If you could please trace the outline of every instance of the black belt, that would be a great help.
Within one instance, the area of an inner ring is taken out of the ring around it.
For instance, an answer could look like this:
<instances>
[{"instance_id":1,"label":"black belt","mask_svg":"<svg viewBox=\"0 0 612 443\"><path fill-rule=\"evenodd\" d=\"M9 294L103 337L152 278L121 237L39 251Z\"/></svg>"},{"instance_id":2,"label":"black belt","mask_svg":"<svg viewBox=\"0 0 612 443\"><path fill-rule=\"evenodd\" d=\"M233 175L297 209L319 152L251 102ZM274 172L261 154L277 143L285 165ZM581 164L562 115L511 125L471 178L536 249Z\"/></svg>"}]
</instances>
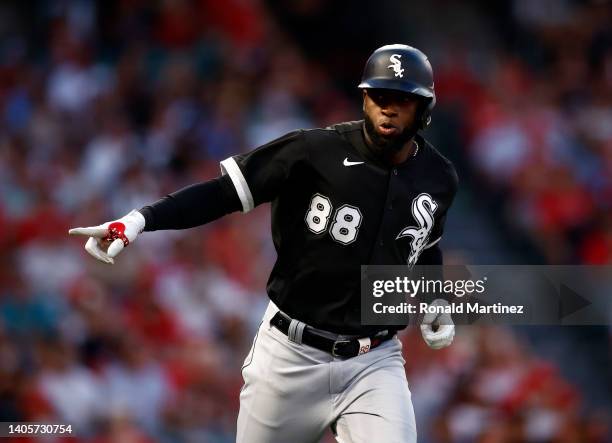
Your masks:
<instances>
[{"instance_id":1,"label":"black belt","mask_svg":"<svg viewBox=\"0 0 612 443\"><path fill-rule=\"evenodd\" d=\"M292 320L289 316L279 311L273 317L270 321L270 324L278 329L286 335L292 341L310 346L329 353L335 357L350 358L366 353L395 336L395 331L384 330L371 337L364 337L340 335L314 328L296 320Z\"/></svg>"}]
</instances>

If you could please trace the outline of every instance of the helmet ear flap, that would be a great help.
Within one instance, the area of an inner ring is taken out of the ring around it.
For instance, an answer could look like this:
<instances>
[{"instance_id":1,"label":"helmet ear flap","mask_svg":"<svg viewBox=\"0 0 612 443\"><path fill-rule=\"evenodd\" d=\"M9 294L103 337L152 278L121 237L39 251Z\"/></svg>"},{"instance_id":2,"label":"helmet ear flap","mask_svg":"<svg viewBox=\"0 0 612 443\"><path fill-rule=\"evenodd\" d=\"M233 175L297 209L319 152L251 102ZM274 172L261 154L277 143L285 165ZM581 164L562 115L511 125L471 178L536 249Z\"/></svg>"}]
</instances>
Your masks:
<instances>
[{"instance_id":1,"label":"helmet ear flap","mask_svg":"<svg viewBox=\"0 0 612 443\"><path fill-rule=\"evenodd\" d=\"M431 113L433 106L433 100L427 99L422 101L422 104L419 111L419 129L426 129L430 125L432 118Z\"/></svg>"},{"instance_id":2,"label":"helmet ear flap","mask_svg":"<svg viewBox=\"0 0 612 443\"><path fill-rule=\"evenodd\" d=\"M430 125L431 121L431 114L428 112L424 112L421 119L421 129L425 129L426 128Z\"/></svg>"}]
</instances>

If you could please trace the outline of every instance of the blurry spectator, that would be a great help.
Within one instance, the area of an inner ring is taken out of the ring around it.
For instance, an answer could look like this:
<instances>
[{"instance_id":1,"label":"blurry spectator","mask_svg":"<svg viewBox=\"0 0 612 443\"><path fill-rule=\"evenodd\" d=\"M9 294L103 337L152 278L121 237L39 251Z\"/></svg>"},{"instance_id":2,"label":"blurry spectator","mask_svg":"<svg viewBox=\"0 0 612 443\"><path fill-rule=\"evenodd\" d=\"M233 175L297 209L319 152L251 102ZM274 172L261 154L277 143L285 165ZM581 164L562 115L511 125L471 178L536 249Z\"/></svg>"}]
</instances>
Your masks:
<instances>
[{"instance_id":1,"label":"blurry spectator","mask_svg":"<svg viewBox=\"0 0 612 443\"><path fill-rule=\"evenodd\" d=\"M40 367L39 389L44 398L57 414L59 419L74 426L76 432L86 432L93 424L102 411L106 394L100 380L85 368L79 366L75 360L74 351L66 344L53 340L39 341L37 351Z\"/></svg>"}]
</instances>

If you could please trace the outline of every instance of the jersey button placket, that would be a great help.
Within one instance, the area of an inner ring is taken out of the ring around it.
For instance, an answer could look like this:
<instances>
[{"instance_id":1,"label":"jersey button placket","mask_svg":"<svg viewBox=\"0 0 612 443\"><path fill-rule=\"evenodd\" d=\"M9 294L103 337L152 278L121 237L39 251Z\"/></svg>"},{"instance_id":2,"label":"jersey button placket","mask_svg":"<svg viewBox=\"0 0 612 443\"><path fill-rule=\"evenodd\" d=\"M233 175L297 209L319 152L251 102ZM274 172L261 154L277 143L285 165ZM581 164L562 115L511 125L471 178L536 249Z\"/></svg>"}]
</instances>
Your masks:
<instances>
[{"instance_id":1,"label":"jersey button placket","mask_svg":"<svg viewBox=\"0 0 612 443\"><path fill-rule=\"evenodd\" d=\"M396 200L395 196L390 195L388 199L388 205L387 207L389 211L392 211ZM392 169L392 174L396 176L398 175L398 171L396 167ZM389 192L393 186L393 184L396 180L397 179L392 179L390 183Z\"/></svg>"}]
</instances>

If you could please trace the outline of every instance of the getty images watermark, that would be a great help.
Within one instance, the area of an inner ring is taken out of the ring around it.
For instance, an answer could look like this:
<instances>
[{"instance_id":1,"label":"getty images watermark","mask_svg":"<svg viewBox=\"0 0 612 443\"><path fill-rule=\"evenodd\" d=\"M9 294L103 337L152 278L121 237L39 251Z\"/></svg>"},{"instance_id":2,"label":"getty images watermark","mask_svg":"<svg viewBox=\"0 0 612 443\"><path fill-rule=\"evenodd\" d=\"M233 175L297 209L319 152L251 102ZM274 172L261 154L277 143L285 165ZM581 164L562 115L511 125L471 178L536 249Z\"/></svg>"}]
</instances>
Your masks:
<instances>
[{"instance_id":1,"label":"getty images watermark","mask_svg":"<svg viewBox=\"0 0 612 443\"><path fill-rule=\"evenodd\" d=\"M361 319L363 325L403 325L418 321L420 315L430 312L451 314L454 324L481 324L486 323L524 325L612 325L612 266L417 266L410 268L403 266L363 266L361 281ZM442 298L448 303L431 305L431 301Z\"/></svg>"},{"instance_id":2,"label":"getty images watermark","mask_svg":"<svg viewBox=\"0 0 612 443\"><path fill-rule=\"evenodd\" d=\"M524 313L524 305L506 305L501 303L489 304L476 301L457 303L453 301L453 297L460 298L467 296L485 294L488 277L476 280L466 279L451 280L437 279L427 279L423 277L413 279L407 276L397 276L391 280L373 280L372 285L372 297L379 298L391 294L401 294L412 299L419 297L420 302L408 301L402 301L398 304L387 304L381 300L373 303L372 309L375 314L423 314L427 313L472 314L497 314L501 313L520 314ZM421 301L427 298L433 300L432 296L451 301L444 305L433 305L428 301Z\"/></svg>"}]
</instances>

